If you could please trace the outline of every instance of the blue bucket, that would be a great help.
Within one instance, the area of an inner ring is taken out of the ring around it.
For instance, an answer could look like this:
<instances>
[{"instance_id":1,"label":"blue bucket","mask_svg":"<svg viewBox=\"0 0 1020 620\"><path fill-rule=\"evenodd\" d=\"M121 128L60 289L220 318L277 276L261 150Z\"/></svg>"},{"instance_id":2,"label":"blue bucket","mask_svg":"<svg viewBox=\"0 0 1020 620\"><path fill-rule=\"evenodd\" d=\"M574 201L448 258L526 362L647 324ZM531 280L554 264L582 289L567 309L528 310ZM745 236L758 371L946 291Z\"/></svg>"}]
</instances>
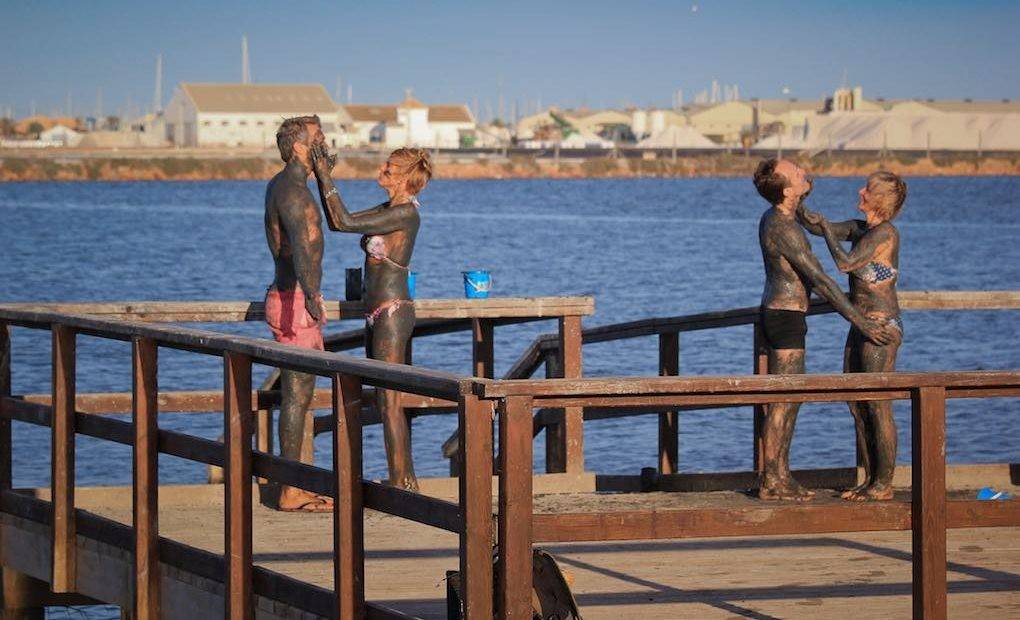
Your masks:
<instances>
[{"instance_id":1,"label":"blue bucket","mask_svg":"<svg viewBox=\"0 0 1020 620\"><path fill-rule=\"evenodd\" d=\"M492 284L492 280L489 272L485 270L463 271L465 295L468 299L479 298L487 298L491 289Z\"/></svg>"},{"instance_id":2,"label":"blue bucket","mask_svg":"<svg viewBox=\"0 0 1020 620\"><path fill-rule=\"evenodd\" d=\"M409 299L415 299L416 293L416 272L410 271L408 273L408 281L407 279Z\"/></svg>"}]
</instances>

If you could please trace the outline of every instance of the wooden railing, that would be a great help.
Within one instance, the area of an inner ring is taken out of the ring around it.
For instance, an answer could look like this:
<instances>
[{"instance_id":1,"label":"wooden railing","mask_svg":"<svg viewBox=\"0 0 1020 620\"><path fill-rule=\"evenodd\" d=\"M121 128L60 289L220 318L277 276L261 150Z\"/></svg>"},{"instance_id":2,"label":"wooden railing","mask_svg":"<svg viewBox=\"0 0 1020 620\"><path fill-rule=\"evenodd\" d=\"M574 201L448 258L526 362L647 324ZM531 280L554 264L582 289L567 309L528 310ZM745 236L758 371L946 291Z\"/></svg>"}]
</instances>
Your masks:
<instances>
[{"instance_id":1,"label":"wooden railing","mask_svg":"<svg viewBox=\"0 0 1020 620\"><path fill-rule=\"evenodd\" d=\"M749 325L755 326L752 347L752 369L755 374L767 374L767 358L762 352L758 306L673 317L649 318L582 329L581 340L584 345L647 337L658 337L659 375L676 376L680 374L680 333ZM902 311L999 310L1020 310L1020 291L901 291L898 296ZM555 366L559 353L559 339L557 334L546 334L536 338L506 374L503 379L529 379L545 364L547 378L557 376ZM679 428L678 411L705 408L707 405L687 405L678 409L660 412L659 417L658 446L658 469L663 475L679 472ZM646 414L645 410L590 405L584 408L583 419L588 420ZM753 455L756 472L761 469L760 442L764 413L763 407L755 405ZM548 422L558 419L558 413L553 409L539 410L535 418L533 431L536 436L545 429ZM827 301L814 297L809 306L808 315L830 314L836 312ZM443 452L447 458L454 458L459 448L455 438L444 443Z\"/></svg>"},{"instance_id":2,"label":"wooden railing","mask_svg":"<svg viewBox=\"0 0 1020 620\"><path fill-rule=\"evenodd\" d=\"M495 603L501 617L530 619L531 545L538 542L589 541L790 534L911 529L913 533L913 605L915 618L946 618L946 528L1020 526L1020 512L1014 503L971 500L947 500L945 478L945 401L949 398L1020 397L1020 371L1001 372L915 373L874 373L826 375L625 378L481 382L475 385L475 394L494 403L499 414L499 541L498 590ZM711 507L671 511L655 510L544 514L533 514L531 498L532 470L532 413L534 409L569 407L655 411L705 406L761 406L775 402L815 402L885 400L908 399L912 402L912 491L910 501L779 505L775 504L737 508ZM472 592L488 610L485 591ZM468 460L476 448L467 443Z\"/></svg>"},{"instance_id":3,"label":"wooden railing","mask_svg":"<svg viewBox=\"0 0 1020 620\"><path fill-rule=\"evenodd\" d=\"M207 331L66 314L0 309L0 505L4 512L50 524L52 541L50 585L54 593L76 591L76 535L95 536L133 552L135 565L134 612L138 618L159 618L159 562L169 562L219 582L226 575L226 614L232 618L252 618L254 594L262 594L327 617L406 617L402 614L364 601L363 510L367 507L461 534L462 569L468 584L477 579L491 581L491 491L463 477L460 505L363 480L360 415L363 384L457 402L466 443L475 446L479 427L490 428L490 406L471 393L471 380L447 373L286 346L259 339L229 336ZM252 475L336 498L334 514L334 594L252 565ZM253 412L251 374L253 362L332 378L333 466L331 471L287 460L252 448ZM160 452L225 469L225 555L215 556L158 537L158 459ZM157 378L158 351L161 347L223 357L224 363L223 393L224 443L157 428L159 406ZM75 508L75 437L80 434L133 446L133 526L129 529ZM132 422L97 416L76 410L76 344L78 334L132 342ZM53 387L49 404L34 403L10 396L10 325L51 331ZM52 428L52 480L50 503L11 492L11 419Z\"/></svg>"},{"instance_id":4,"label":"wooden railing","mask_svg":"<svg viewBox=\"0 0 1020 620\"><path fill-rule=\"evenodd\" d=\"M559 318L560 333L576 336L581 330L580 317L594 312L594 300L589 297L547 297L542 298L495 298L487 300L483 309L471 309L480 300L426 299L416 301L417 321L408 344L408 363L416 341L422 338L451 333L472 332L472 363L474 376L493 377L494 328ZM264 321L264 303L256 301L124 301L110 302L50 303L42 302L0 304L0 308L22 311L70 314L151 323L224 323ZM272 410L280 404L279 370L274 369L251 397L257 405L255 416L256 448L264 452L273 453ZM161 411L165 413L207 413L221 411L223 407L222 392L215 390L161 392L158 397ZM78 393L76 402L80 411L91 413L126 414L132 412L131 393ZM456 402L402 392L399 404L408 416L421 416L456 412ZM340 352L363 347L366 330L360 328L327 334L324 347L327 351ZM331 430L331 416L309 417L304 432L302 462L313 463L313 435ZM364 316L363 302L341 301L327 303L326 318L331 321ZM560 442L550 442L548 449L562 470L571 455L573 466L580 468L580 450L568 451L569 437L561 432ZM564 368L569 364L574 372L551 376L580 376L580 342L570 341L575 349L549 362L549 367ZM363 424L379 424L382 420L373 405L374 396L369 392L364 400ZM329 409L332 397L329 390L315 391L311 409ZM25 400L49 405L49 394L25 394ZM573 435L580 435L580 415L577 411ZM558 420L548 419L544 428L558 428Z\"/></svg>"},{"instance_id":5,"label":"wooden railing","mask_svg":"<svg viewBox=\"0 0 1020 620\"><path fill-rule=\"evenodd\" d=\"M221 582L225 574L227 616L251 618L254 595L261 594L322 616L401 618L404 614L364 601L363 510L369 508L458 533L465 617L489 620L494 609L507 618L530 618L531 548L536 541L605 540L913 529L915 617L945 618L946 584L945 528L1020 525L1020 513L1013 504L945 499L945 399L1020 396L1020 372L905 373L834 375L508 380L478 379L192 329L74 315L0 308L0 511L49 525L52 533L51 586L56 593L76 589L76 536L91 537L132 551L135 564L134 611L141 618L159 617L158 563L169 563ZM536 411L567 409L634 415L701 407L764 405L773 402L891 400L910 399L913 404L913 493L909 502L780 506L601 513L532 514L532 440ZM457 403L459 444L465 447L457 504L362 480L361 403L366 385ZM255 476L334 497L334 592L252 565L251 480ZM333 468L323 469L283 459L252 447L254 398L250 381L253 362L332 378ZM156 469L160 452L224 468L226 481L225 554L219 557L158 536ZM223 357L224 444L159 428L154 422L160 408L156 372L160 347ZM74 508L74 445L79 434L133 446L133 525L129 528ZM76 341L78 334L132 342L132 422L96 416L76 408ZM53 386L47 404L11 397L9 325L52 331ZM11 419L52 428L52 500L47 502L11 492ZM591 339L654 335L754 322L751 309L587 332ZM498 415L498 513L492 514L493 413ZM493 539L498 547L495 581L492 557ZM826 311L815 303L812 313Z\"/></svg>"}]
</instances>

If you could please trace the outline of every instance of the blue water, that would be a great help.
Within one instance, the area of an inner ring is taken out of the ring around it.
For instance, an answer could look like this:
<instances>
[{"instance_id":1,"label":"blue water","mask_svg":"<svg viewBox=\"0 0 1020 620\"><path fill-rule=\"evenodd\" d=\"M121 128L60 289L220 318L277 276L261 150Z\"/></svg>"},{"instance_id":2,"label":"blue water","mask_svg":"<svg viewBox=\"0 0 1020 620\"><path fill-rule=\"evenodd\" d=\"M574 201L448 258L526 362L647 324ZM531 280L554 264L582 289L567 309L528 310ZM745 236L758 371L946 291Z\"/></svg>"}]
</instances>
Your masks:
<instances>
[{"instance_id":1,"label":"blue water","mask_svg":"<svg viewBox=\"0 0 1020 620\"><path fill-rule=\"evenodd\" d=\"M586 326L755 305L763 286L756 224L764 205L747 179L436 181L421 195L423 224L413 262L419 298L463 296L462 270L489 269L497 295L595 295L597 311ZM262 228L263 182L146 182L142 183L32 183L0 185L0 301L205 300L260 299L273 274ZM909 197L902 217L901 290L1020 289L1019 178L909 178ZM1020 369L1017 312L976 312L908 313L899 368L906 370ZM948 457L951 462L1020 462L1020 431L1017 399L951 401L948 414ZM681 468L686 471L749 469L751 465L751 415L744 408L685 413L681 422ZM656 418L649 416L588 423L585 432L587 468L604 473L634 473L656 462ZM793 446L794 467L846 466L854 461L852 424L844 405L804 405ZM752 365L751 328L741 327L682 335L681 370L684 374L746 374ZM79 338L78 391L125 391L131 389L129 345L83 337ZM585 347L584 368L587 376L657 374L657 341L646 338ZM16 394L49 391L49 333L15 329L13 379ZM131 473L129 448L79 437L77 475L80 484L127 484ZM219 358L161 350L160 389L220 389L222 373ZM49 478L49 438L44 429L15 424L15 485L47 486ZM838 372L847 325L836 315L810 318L808 372ZM454 428L455 416L434 416L414 421L415 459L420 476L446 473L439 445ZM470 369L470 348L467 333L425 339L415 344L416 364L462 373ZM333 297L342 296L344 268L361 265L357 236L327 233L323 292ZM811 203L832 219L853 218L860 179L819 178ZM497 329L497 373L505 372L535 335L555 329L552 322ZM160 426L213 439L223 431L220 415L164 414ZM159 474L163 483L204 481L204 466L164 456ZM380 426L366 428L365 467L367 476L382 477L385 469ZM340 187L349 205L369 208L384 198L372 182L346 182ZM909 461L909 403L896 403L901 461ZM201 326L269 338L262 323ZM815 244L824 266L841 281L822 243ZM328 436L316 444L320 464L329 464ZM257 366L256 383L269 371Z\"/></svg>"}]
</instances>

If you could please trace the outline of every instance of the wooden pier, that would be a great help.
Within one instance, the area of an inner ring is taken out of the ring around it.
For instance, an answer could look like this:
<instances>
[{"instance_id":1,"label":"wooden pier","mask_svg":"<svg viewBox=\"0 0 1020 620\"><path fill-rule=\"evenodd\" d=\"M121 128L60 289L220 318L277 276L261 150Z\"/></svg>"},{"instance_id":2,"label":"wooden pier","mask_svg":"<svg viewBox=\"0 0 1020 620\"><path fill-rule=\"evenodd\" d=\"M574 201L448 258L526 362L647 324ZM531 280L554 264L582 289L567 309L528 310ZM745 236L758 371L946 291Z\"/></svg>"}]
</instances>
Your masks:
<instances>
[{"instance_id":1,"label":"wooden pier","mask_svg":"<svg viewBox=\"0 0 1020 620\"><path fill-rule=\"evenodd\" d=\"M560 334L533 342L505 379L465 376L289 347L257 339L122 318L115 311L101 318L85 307L0 307L0 511L3 525L0 558L14 577L26 574L49 584L52 593L83 596L128 607L136 617L360 617L403 618L433 613L385 591L402 583L375 571L373 554L389 545L408 546L406 533L424 526L440 532L418 538L446 552L422 554L461 571L465 618L530 618L532 545L550 543L570 559L574 543L613 541L579 547L601 554L628 541L780 536L844 550L847 558L878 539L902 563L904 530L910 530L911 608L915 618L945 618L949 607L947 569L947 544L995 549L1015 539L1020 517L1017 502L988 502L947 495L945 452L945 401L952 398L1020 397L1020 371L712 377L677 377L680 332L756 323L754 309L628 323L585 330L560 313ZM583 443L578 441L584 419L622 415L660 415L659 489L680 478L675 450L679 411L696 408L900 398L913 402L911 494L881 505L823 501L807 505L762 504L734 494L650 494L664 499L658 504L626 497L579 503L536 498L531 440L544 429L555 439L548 463L569 475L583 474ZM456 497L415 494L362 479L361 440L366 387L382 387L410 394L409 408L458 412ZM279 395L252 391L251 366L256 363L330 377L328 428L333 434L333 467L327 470L278 458L253 441L259 410L269 408ZM97 395L90 411L76 389L76 337L82 335L133 342L131 422L95 414L123 396ZM126 499L90 502L92 491L75 488L75 437L80 434L133 446L134 484ZM581 378L580 344L658 335L663 377ZM160 452L223 468L225 486L205 489L223 503L193 493L201 519L182 529L175 521L185 510L165 510L157 473ZM48 499L11 490L11 420L50 427L52 439L52 486ZM47 330L52 334L53 385L49 397L10 394L10 326ZM223 391L202 397L159 394L157 352L164 347L223 358ZM252 476L336 497L333 517L270 514L253 501ZM161 403L175 400L223 414L225 442L220 443L158 428ZM1016 606L1016 556L974 568L993 586L958 589L985 605ZM904 308L1020 308L1020 293L999 294L902 294ZM680 602L686 589L713 590L706 577L674 572L680 583L662 583L633 568L634 573L574 557L576 570L612 572L618 580L658 587ZM315 549L297 550L282 540L291 529L271 527L295 516L319 524ZM615 613L648 617L664 612L633 598L589 598L594 618L619 601ZM308 553L318 573L294 577L262 555ZM465 329L492 338L476 317L419 325L420 332ZM868 581L851 588L833 554L826 574L847 596L868 595ZM413 553L405 566L437 583L443 578ZM877 588L891 598L907 596L895 570L892 585ZM723 594L723 612L739 614L740 605ZM247 304L240 318L258 317L258 304ZM659 541L645 548L684 549L683 545ZM351 332L333 341L337 349L358 336ZM544 363L550 379L529 379ZM778 578L776 599L789 585ZM832 311L819 302L811 313ZM729 560L715 568L727 575ZM755 354L755 372L765 371ZM100 578L118 570L120 579Z\"/></svg>"}]
</instances>

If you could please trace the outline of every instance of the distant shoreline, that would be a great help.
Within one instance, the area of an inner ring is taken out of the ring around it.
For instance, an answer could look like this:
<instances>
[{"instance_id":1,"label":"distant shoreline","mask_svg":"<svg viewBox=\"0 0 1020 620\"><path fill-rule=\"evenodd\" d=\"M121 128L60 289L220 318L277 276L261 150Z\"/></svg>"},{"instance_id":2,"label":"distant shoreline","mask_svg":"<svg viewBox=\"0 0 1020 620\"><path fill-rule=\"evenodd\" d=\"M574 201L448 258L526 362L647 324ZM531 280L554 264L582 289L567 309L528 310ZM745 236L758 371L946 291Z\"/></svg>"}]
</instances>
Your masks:
<instances>
[{"instance_id":1,"label":"distant shoreline","mask_svg":"<svg viewBox=\"0 0 1020 620\"><path fill-rule=\"evenodd\" d=\"M130 152L100 153L61 151L24 153L7 150L0 153L0 182L41 181L267 180L281 169L279 160L256 152L237 153L221 152L208 154L149 151L135 154ZM669 153L653 158L627 158L597 157L556 159L513 154L508 157L499 157L442 153L436 158L436 179L505 179L548 178L552 179L744 177L750 175L760 155L714 153L671 157ZM882 168L906 176L1020 176L1020 152L1014 156L998 154L979 157L975 152L932 155L896 154L885 157L842 152L812 157L787 154L818 176L863 176ZM337 179L374 179L380 159L376 156L352 156L344 153L333 173Z\"/></svg>"}]
</instances>

